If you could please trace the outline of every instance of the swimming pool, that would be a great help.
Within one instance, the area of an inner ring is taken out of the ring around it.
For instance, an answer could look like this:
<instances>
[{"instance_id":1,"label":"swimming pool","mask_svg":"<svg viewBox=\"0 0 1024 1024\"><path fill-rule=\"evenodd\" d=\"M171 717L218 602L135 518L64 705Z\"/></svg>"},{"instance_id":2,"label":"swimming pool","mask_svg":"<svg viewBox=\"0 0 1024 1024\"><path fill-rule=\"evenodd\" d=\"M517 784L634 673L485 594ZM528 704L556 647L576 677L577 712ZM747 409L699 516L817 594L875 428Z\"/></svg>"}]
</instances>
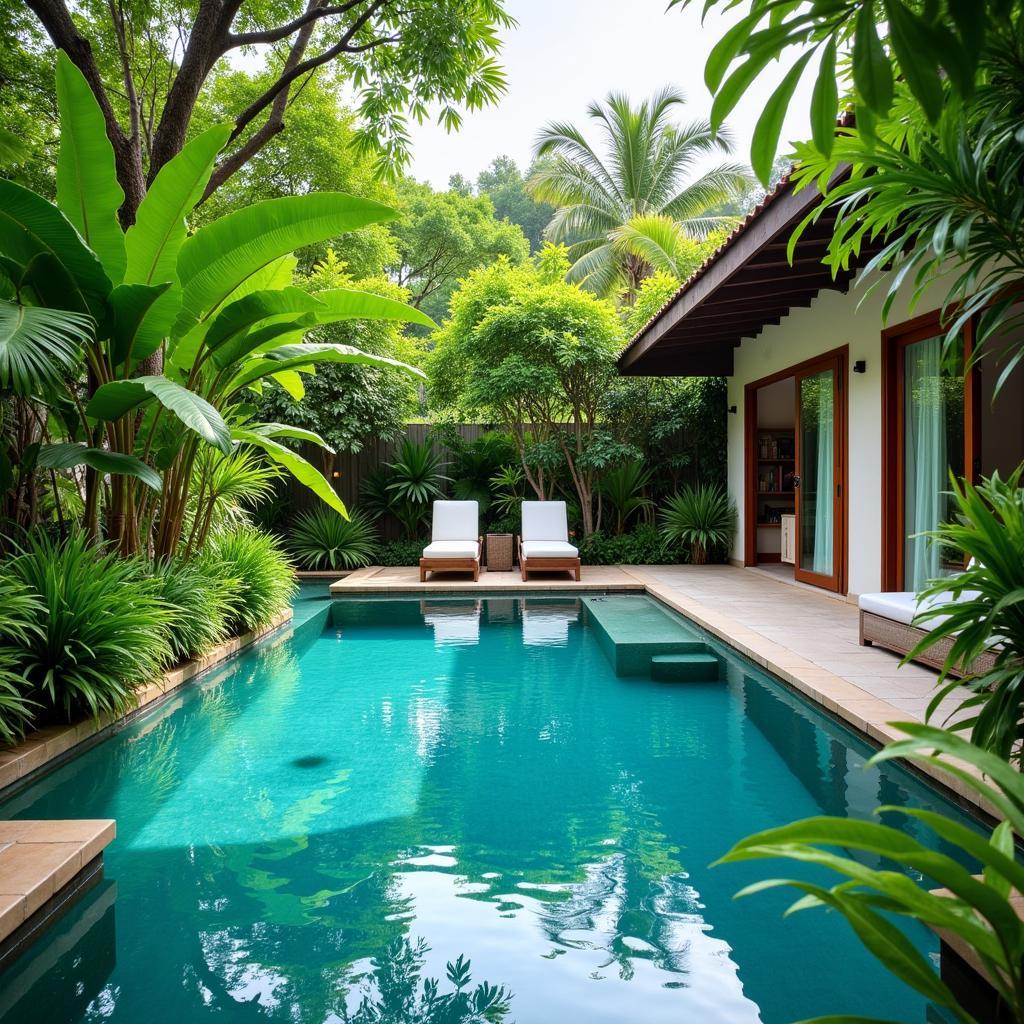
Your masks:
<instances>
[{"instance_id":1,"label":"swimming pool","mask_svg":"<svg viewBox=\"0 0 1024 1024\"><path fill-rule=\"evenodd\" d=\"M2 817L115 817L119 836L107 852L106 880L0 978L0 1012L5 1022L401 1021L467 1021L474 997L507 1022L779 1023L825 1013L858 1013L924 1024L928 1007L875 965L836 917L811 911L783 921L784 893L733 901L739 887L771 872L771 865L707 866L749 832L820 812L867 818L879 803L952 808L898 765L864 771L870 747L719 644L719 682L669 683L617 676L597 639L586 596L303 602L304 623L289 642L262 645L0 806ZM456 1002L431 1011L423 1001L426 978L437 978L439 995L462 993L466 1015ZM933 953L938 947L927 930L914 929L913 940ZM651 598L635 596L637 615L651 613Z\"/></svg>"}]
</instances>

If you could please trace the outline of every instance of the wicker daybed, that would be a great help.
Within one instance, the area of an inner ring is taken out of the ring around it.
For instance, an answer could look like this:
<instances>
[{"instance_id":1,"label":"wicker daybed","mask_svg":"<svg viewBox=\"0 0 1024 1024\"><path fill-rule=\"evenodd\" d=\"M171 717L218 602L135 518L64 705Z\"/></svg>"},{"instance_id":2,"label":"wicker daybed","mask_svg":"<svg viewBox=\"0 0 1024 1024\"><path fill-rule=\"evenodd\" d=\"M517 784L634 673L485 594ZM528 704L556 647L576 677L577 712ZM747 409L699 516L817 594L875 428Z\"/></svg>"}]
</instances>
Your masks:
<instances>
[{"instance_id":1,"label":"wicker daybed","mask_svg":"<svg viewBox=\"0 0 1024 1024\"><path fill-rule=\"evenodd\" d=\"M925 605L919 605L917 593L911 592L890 592L861 595L859 599L860 622L859 643L866 646L875 645L902 655L908 655L930 630L913 625L914 618ZM953 644L953 638L947 636L913 659L923 664L941 670ZM951 672L955 676L974 675L988 671L994 666L996 651L987 651L974 660L971 665ZM938 625L941 620L930 620L931 625ZM939 603L940 598L933 598L933 603ZM944 604L948 595L941 595Z\"/></svg>"}]
</instances>

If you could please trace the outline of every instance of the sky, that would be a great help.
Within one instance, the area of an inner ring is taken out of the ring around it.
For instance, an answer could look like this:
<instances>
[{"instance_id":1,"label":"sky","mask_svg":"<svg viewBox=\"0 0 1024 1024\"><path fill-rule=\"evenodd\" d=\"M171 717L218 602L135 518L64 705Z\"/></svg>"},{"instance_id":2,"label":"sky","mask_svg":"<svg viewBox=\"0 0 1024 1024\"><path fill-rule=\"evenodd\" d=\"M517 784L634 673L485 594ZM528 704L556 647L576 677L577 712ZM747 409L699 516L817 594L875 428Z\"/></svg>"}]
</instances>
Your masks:
<instances>
[{"instance_id":1,"label":"sky","mask_svg":"<svg viewBox=\"0 0 1024 1024\"><path fill-rule=\"evenodd\" d=\"M708 52L734 20L713 13L702 27L700 19L703 0L695 0L687 9L666 10L668 0L507 0L507 9L519 26L504 33L503 63L508 77L508 91L498 106L468 114L460 131L451 135L435 124L413 125L412 175L445 189L450 175L458 172L472 179L498 155L508 154L523 168L529 164L537 131L550 120L566 120L584 128L588 103L616 90L638 100L669 84L682 90L689 103L679 120L707 118L711 100L703 79L703 69ZM726 122L736 142L735 154L749 163L749 142L762 107L772 87L759 81ZM809 136L808 117L811 83L805 75L783 128L784 140ZM781 80L785 67L772 77L765 76L766 83Z\"/></svg>"}]
</instances>

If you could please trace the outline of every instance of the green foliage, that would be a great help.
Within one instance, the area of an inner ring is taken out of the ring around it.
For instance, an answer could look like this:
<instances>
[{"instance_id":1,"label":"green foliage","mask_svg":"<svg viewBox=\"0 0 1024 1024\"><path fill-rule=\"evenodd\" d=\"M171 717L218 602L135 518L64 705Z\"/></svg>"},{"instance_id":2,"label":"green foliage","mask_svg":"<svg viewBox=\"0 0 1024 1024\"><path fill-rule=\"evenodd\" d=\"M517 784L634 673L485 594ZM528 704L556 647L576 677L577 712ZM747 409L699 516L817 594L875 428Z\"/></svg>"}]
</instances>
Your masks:
<instances>
[{"instance_id":1,"label":"green foliage","mask_svg":"<svg viewBox=\"0 0 1024 1024\"><path fill-rule=\"evenodd\" d=\"M418 399L417 390L410 376L382 368L344 364L322 364L315 375L302 376L302 394L294 395L275 383L264 388L257 407L260 418L294 424L318 432L334 450L358 452L368 437L387 441L401 435L407 417L414 412ZM374 355L396 358L417 366L424 358L416 339L404 337L400 322L369 319L341 321L315 328L308 336L310 341L349 345ZM356 289L397 301L407 301L408 292L384 277L356 280L350 275L347 264L331 248L307 275L297 275L296 286L313 295L336 289Z\"/></svg>"},{"instance_id":2,"label":"green foliage","mask_svg":"<svg viewBox=\"0 0 1024 1024\"><path fill-rule=\"evenodd\" d=\"M655 526L643 524L628 532L613 534L597 531L580 541L579 548L582 562L587 565L652 565L683 562L683 555L679 546L669 542Z\"/></svg>"},{"instance_id":3,"label":"green foliage","mask_svg":"<svg viewBox=\"0 0 1024 1024\"><path fill-rule=\"evenodd\" d=\"M508 464L501 467L490 479L490 484L494 497L494 508L504 516L514 517L519 514L521 502L526 498L526 480L524 470L520 464Z\"/></svg>"},{"instance_id":4,"label":"green foliage","mask_svg":"<svg viewBox=\"0 0 1024 1024\"><path fill-rule=\"evenodd\" d=\"M668 542L689 546L692 564L704 564L727 553L737 528L737 509L725 488L718 484L698 484L686 488L668 499L661 513L661 530Z\"/></svg>"},{"instance_id":5,"label":"green foliage","mask_svg":"<svg viewBox=\"0 0 1024 1024\"><path fill-rule=\"evenodd\" d=\"M172 664L199 657L230 636L228 620L238 581L221 575L204 572L202 564L177 560L170 562L153 566L153 577L157 585L157 592L172 614L169 626L170 656L167 663Z\"/></svg>"},{"instance_id":6,"label":"green foliage","mask_svg":"<svg viewBox=\"0 0 1024 1024\"><path fill-rule=\"evenodd\" d=\"M444 484L451 479L441 472L446 466L441 455L436 452L429 441L417 442L407 437L401 444L397 461L386 464L391 473L388 490L392 492L398 501L415 505L427 506L433 499L442 497Z\"/></svg>"},{"instance_id":7,"label":"green foliage","mask_svg":"<svg viewBox=\"0 0 1024 1024\"><path fill-rule=\"evenodd\" d=\"M602 500L615 512L615 534L621 534L630 518L637 513L649 508L654 504L651 499L645 496L644 491L651 479L651 471L645 468L641 460L630 460L605 470L600 479L599 488Z\"/></svg>"},{"instance_id":8,"label":"green foliage","mask_svg":"<svg viewBox=\"0 0 1024 1024\"><path fill-rule=\"evenodd\" d=\"M835 886L787 878L772 878L749 885L738 895L745 896L781 887L794 888L800 895L788 913L827 909L844 917L868 951L899 979L932 1002L949 1010L961 1024L981 1024L957 999L929 962L893 921L893 917L918 921L954 936L977 954L986 976L1008 1008L1009 1020L1024 1021L1024 926L1010 898L1022 889L1024 870L1015 857L1014 841L1024 833L1024 777L1002 759L942 730L917 723L898 724L908 738L887 745L869 764L901 757L942 768L995 807L1001 820L989 838L939 813L918 808L880 807L876 813L907 817L914 826L933 833L942 852L937 852L901 830L886 824L833 817L816 817L756 834L739 842L719 863L783 858L801 866L811 865L840 877ZM984 870L979 878L963 865L978 862ZM818 1018L821 1024L849 1017ZM928 890L947 889L948 896Z\"/></svg>"},{"instance_id":9,"label":"green foliage","mask_svg":"<svg viewBox=\"0 0 1024 1024\"><path fill-rule=\"evenodd\" d=\"M466 195L456 190L441 193L435 192L427 184L405 181L398 186L399 207L403 215L393 226L399 257L392 269L398 284L410 291L413 303L439 320L445 315L451 294L459 281L476 268L487 266L503 255L514 265L523 262L529 254L529 244L518 226L496 218L491 200L485 195Z\"/></svg>"},{"instance_id":10,"label":"green foliage","mask_svg":"<svg viewBox=\"0 0 1024 1024\"><path fill-rule=\"evenodd\" d=\"M122 715L133 705L135 687L156 675L168 659L173 610L160 597L160 588L137 562L102 553L90 546L83 535L77 532L59 544L41 535L30 539L22 553L11 560L9 571L43 607L38 629L19 643L19 669L32 687L32 696L50 712L70 722L83 713Z\"/></svg>"},{"instance_id":11,"label":"green foliage","mask_svg":"<svg viewBox=\"0 0 1024 1024\"><path fill-rule=\"evenodd\" d=\"M374 560L376 564L387 567L404 567L418 565L424 546L422 541L412 540L400 540L381 544L378 548Z\"/></svg>"},{"instance_id":12,"label":"green foliage","mask_svg":"<svg viewBox=\"0 0 1024 1024\"><path fill-rule=\"evenodd\" d=\"M527 188L527 182L537 170L536 164L530 167L524 175L511 157L503 155L492 160L490 166L479 173L475 185L476 194L487 196L493 204L495 216L500 220L506 220L519 226L529 242L531 255L538 252L543 245L543 233L554 212L552 204L538 201L531 196ZM473 189L466 183L464 188L456 175L449 182L450 187L469 194Z\"/></svg>"},{"instance_id":13,"label":"green foliage","mask_svg":"<svg viewBox=\"0 0 1024 1024\"><path fill-rule=\"evenodd\" d=\"M0 619L0 742L7 744L15 743L24 736L32 719L35 704L28 696L28 683L19 665L19 650L40 634L39 622L43 614L43 607L35 596L22 582L7 571L0 570L0 605L3 609L3 615Z\"/></svg>"},{"instance_id":14,"label":"green foliage","mask_svg":"<svg viewBox=\"0 0 1024 1024\"><path fill-rule=\"evenodd\" d=\"M606 465L623 457L623 450L608 451L598 419L600 400L615 375L615 357L622 343L621 327L612 305L561 279L567 265L564 250L549 245L527 265L515 268L503 260L471 274L453 297L450 317L437 336L435 349L428 367L432 398L440 405L498 424L512 436L529 485L538 496L551 497L554 480L549 470L560 460L579 499L585 534L592 530L594 474Z\"/></svg>"},{"instance_id":15,"label":"green foliage","mask_svg":"<svg viewBox=\"0 0 1024 1024\"><path fill-rule=\"evenodd\" d=\"M242 528L224 532L214 537L197 560L200 570L210 578L234 582L227 620L227 628L231 634L260 629L270 624L274 617L287 608L297 588L290 561L273 538L252 528Z\"/></svg>"},{"instance_id":16,"label":"green foliage","mask_svg":"<svg viewBox=\"0 0 1024 1024\"><path fill-rule=\"evenodd\" d=\"M782 6L770 0L750 0L745 14L712 49L705 68L705 82L715 96L711 121L716 129L760 78L784 54L791 55L792 65L765 104L753 135L751 158L756 173L766 182L778 147L783 115L790 104L797 81L812 57L820 54L809 114L816 148L830 156L833 133L840 105L837 77L851 90L859 124L869 131L876 120L889 115L898 83L905 83L915 102L931 122L939 121L947 89L955 100L971 100L982 72L984 50L994 39L1011 34L1020 5L1004 0L988 0L980 4L946 0L922 5L914 0L886 0L881 6L870 0L836 0L806 9L798 5ZM836 54L849 52L852 76L845 75ZM735 7L733 0L709 0L702 9ZM687 6L695 0L671 0L670 6Z\"/></svg>"},{"instance_id":17,"label":"green foliage","mask_svg":"<svg viewBox=\"0 0 1024 1024\"><path fill-rule=\"evenodd\" d=\"M1020 761L1024 724L1024 490L1021 485L1024 469L1022 465L1005 481L997 473L977 486L951 478L950 487L953 503L951 520L930 534L932 542L962 553L968 566L961 574L933 581L920 595L921 605L914 624L932 631L917 644L910 657L918 656L951 636L953 640L940 677L940 686L927 711L930 718L944 699L964 685L974 692L958 708L972 712L949 727L956 731L970 731L972 743L1007 760ZM968 668L981 653L995 649L995 663L992 669L961 680L950 678L951 670Z\"/></svg>"},{"instance_id":18,"label":"green foliage","mask_svg":"<svg viewBox=\"0 0 1024 1024\"><path fill-rule=\"evenodd\" d=\"M325 569L356 569L370 564L374 559L376 548L376 534L371 520L360 511L353 511L347 520L332 510L321 507L303 513L288 530L287 546L299 568L312 570Z\"/></svg>"},{"instance_id":19,"label":"green foliage","mask_svg":"<svg viewBox=\"0 0 1024 1024\"><path fill-rule=\"evenodd\" d=\"M459 500L474 500L478 502L481 516L485 516L491 504L493 496L494 478L500 474L503 467L512 463L518 457L514 444L508 435L500 432L489 431L470 443L450 441L448 445L452 453L450 468L451 472L453 497Z\"/></svg>"},{"instance_id":20,"label":"green foliage","mask_svg":"<svg viewBox=\"0 0 1024 1024\"><path fill-rule=\"evenodd\" d=\"M746 187L750 176L741 165L725 163L696 174L696 167L710 154L729 152L728 134L702 121L679 127L671 121L672 114L686 103L680 93L665 88L650 99L634 106L624 94L610 94L604 103L591 103L587 113L596 123L608 155L602 158L577 127L566 123L551 123L542 131L537 146L537 156L550 158L536 168L529 184L533 195L558 207L545 233L554 241L570 243L570 279L603 296L623 295L627 305L632 304L643 279L657 268L682 276L687 256L682 237L700 238L735 219L712 214L712 209Z\"/></svg>"}]
</instances>

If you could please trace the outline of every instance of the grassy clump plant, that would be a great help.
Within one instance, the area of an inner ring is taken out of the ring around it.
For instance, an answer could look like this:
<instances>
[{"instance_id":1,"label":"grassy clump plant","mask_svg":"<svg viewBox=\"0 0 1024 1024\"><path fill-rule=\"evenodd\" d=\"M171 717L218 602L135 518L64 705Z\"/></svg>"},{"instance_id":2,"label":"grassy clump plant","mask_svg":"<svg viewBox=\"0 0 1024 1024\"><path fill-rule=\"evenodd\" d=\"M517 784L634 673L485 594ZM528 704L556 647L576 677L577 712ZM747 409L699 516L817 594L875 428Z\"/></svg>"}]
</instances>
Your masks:
<instances>
[{"instance_id":1,"label":"grassy clump plant","mask_svg":"<svg viewBox=\"0 0 1024 1024\"><path fill-rule=\"evenodd\" d=\"M9 573L40 607L36 628L26 631L17 643L17 663L34 699L43 705L45 717L72 720L84 713L123 715L133 704L135 687L157 674L170 657L170 640L173 611L160 595L160 588L139 561L123 559L89 545L79 532L58 543L42 535L32 538L10 564Z\"/></svg>"},{"instance_id":2,"label":"grassy clump plant","mask_svg":"<svg viewBox=\"0 0 1024 1024\"><path fill-rule=\"evenodd\" d=\"M219 570L215 572L204 571L203 564L176 560L170 563L156 566L153 571L153 577L161 597L173 612L169 630L170 662L175 663L200 656L228 637L232 594L237 589L238 581Z\"/></svg>"},{"instance_id":3,"label":"grassy clump plant","mask_svg":"<svg viewBox=\"0 0 1024 1024\"><path fill-rule=\"evenodd\" d=\"M370 518L355 510L348 520L324 505L301 514L291 530L288 541L288 548L300 568L312 570L323 569L356 569L371 564L377 547L375 530Z\"/></svg>"},{"instance_id":4,"label":"grassy clump plant","mask_svg":"<svg viewBox=\"0 0 1024 1024\"><path fill-rule=\"evenodd\" d=\"M297 588L292 564L275 539L250 526L216 535L196 562L202 574L226 583L230 596L227 605L227 629L232 635L261 628L269 624L277 614L287 608Z\"/></svg>"},{"instance_id":5,"label":"grassy clump plant","mask_svg":"<svg viewBox=\"0 0 1024 1024\"><path fill-rule=\"evenodd\" d=\"M737 529L737 512L735 504L720 484L702 484L685 488L668 499L661 515L661 532L669 542L689 547L692 564L706 564L710 559L724 555L728 550Z\"/></svg>"},{"instance_id":6,"label":"grassy clump plant","mask_svg":"<svg viewBox=\"0 0 1024 1024\"><path fill-rule=\"evenodd\" d=\"M43 611L41 604L19 580L8 574L0 575L0 605L3 609L3 615L0 619L0 741L13 744L23 737L31 722L35 705L28 695L28 683L20 666L19 650L39 633L38 621Z\"/></svg>"}]
</instances>

